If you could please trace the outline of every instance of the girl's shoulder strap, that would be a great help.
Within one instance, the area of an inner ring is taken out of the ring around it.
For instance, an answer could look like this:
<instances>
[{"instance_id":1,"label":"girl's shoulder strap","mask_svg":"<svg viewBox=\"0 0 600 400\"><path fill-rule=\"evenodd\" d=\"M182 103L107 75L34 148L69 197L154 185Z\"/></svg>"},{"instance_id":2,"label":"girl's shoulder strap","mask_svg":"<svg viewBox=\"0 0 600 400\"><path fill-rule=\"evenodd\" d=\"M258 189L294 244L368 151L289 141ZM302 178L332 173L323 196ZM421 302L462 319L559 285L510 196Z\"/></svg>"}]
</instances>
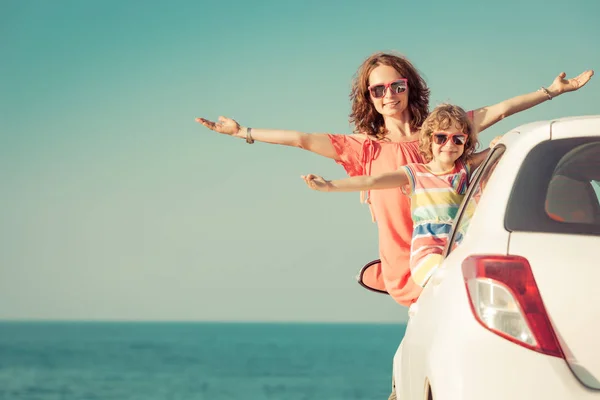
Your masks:
<instances>
[{"instance_id":1,"label":"girl's shoulder strap","mask_svg":"<svg viewBox=\"0 0 600 400\"><path fill-rule=\"evenodd\" d=\"M471 175L471 169L470 165L460 158L456 163L456 167L458 173L462 173L462 172L466 173L468 180L469 181L470 181Z\"/></svg>"},{"instance_id":2,"label":"girl's shoulder strap","mask_svg":"<svg viewBox=\"0 0 600 400\"><path fill-rule=\"evenodd\" d=\"M415 188L419 185L420 178L422 177L424 173L431 174L427 169L424 164L416 163L409 163L404 165L399 168L405 172L408 178L409 182L409 186L408 190L402 190L406 194L410 194L414 193Z\"/></svg>"}]
</instances>

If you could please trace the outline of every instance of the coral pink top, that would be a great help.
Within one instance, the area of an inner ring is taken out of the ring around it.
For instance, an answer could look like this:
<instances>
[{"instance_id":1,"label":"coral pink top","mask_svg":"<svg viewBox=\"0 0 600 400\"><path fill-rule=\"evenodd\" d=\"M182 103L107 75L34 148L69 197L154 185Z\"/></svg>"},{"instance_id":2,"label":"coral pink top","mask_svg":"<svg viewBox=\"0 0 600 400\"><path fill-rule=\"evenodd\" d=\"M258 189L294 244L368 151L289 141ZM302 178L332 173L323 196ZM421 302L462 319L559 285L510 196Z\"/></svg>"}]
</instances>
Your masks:
<instances>
[{"instance_id":1,"label":"coral pink top","mask_svg":"<svg viewBox=\"0 0 600 400\"><path fill-rule=\"evenodd\" d=\"M378 224L379 240L379 249L383 279L388 292L399 304L407 306L417 299L423 289L412 280L409 263L411 242L413 230L409 197L403 194L401 188L375 190L361 196L370 206L373 217ZM349 176L364 175L375 175L397 170L404 165L411 163L421 163L425 162L419 151L419 140L398 143L376 141L361 135L330 134L329 138L338 155L337 163L343 166Z\"/></svg>"},{"instance_id":2,"label":"coral pink top","mask_svg":"<svg viewBox=\"0 0 600 400\"><path fill-rule=\"evenodd\" d=\"M379 232L379 257L381 261L381 276L388 292L394 300L402 305L407 306L416 301L423 288L412 279L410 271L410 249L413 231L409 197L403 194L400 188L391 189L375 190L369 193L361 193L361 199L369 203L373 219L377 224ZM373 140L365 135L338 135L328 135L331 142L339 158L336 162L342 166L350 176L361 175L375 175L398 170L402 166L411 163L424 163L425 161L419 150L419 140L398 143ZM468 111L467 116L473 121L473 111Z\"/></svg>"},{"instance_id":3,"label":"coral pink top","mask_svg":"<svg viewBox=\"0 0 600 400\"><path fill-rule=\"evenodd\" d=\"M413 226L409 197L403 194L401 188L374 190L373 192L361 194L361 199L369 203L374 221L378 223L379 239L379 250L381 262L381 276L387 291L398 304L407 306L416 301L423 288L412 279L409 262ZM394 171L409 163L422 163L426 162L420 153L418 139L410 142L384 142L373 140L365 135L354 135L330 134L329 138L340 160L336 162L344 167L349 176L364 175L374 175ZM473 120L473 111L468 111L468 117Z\"/></svg>"}]
</instances>

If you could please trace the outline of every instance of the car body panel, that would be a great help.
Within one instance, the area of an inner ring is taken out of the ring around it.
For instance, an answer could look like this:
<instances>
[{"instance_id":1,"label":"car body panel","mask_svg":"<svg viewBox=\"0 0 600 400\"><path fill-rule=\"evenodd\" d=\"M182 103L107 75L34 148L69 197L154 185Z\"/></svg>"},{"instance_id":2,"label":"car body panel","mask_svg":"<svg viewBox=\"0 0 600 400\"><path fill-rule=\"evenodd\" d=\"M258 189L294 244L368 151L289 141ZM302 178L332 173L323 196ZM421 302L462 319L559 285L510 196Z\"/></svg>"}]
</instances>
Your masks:
<instances>
[{"instance_id":1,"label":"car body panel","mask_svg":"<svg viewBox=\"0 0 600 400\"><path fill-rule=\"evenodd\" d=\"M431 389L432 399L529 399L533 398L556 399L600 400L600 390L593 389L596 380L600 380L600 345L593 342L600 332L600 289L594 288L600 280L600 269L593 265L581 266L581 271L572 266L579 261L590 264L590 255L600 242L600 236L509 231L504 225L513 185L528 154L541 143L567 138L600 136L600 115L536 122L513 129L500 140L474 179L485 184L460 245L446 249L449 253L424 289L419 299L409 308L409 320L403 341L394 358L394 373L398 398L424 400ZM566 359L540 353L509 341L486 329L473 317L462 271L462 262L469 255L519 255L528 259L545 305L565 353ZM459 216L454 228L462 224ZM494 164L493 173L486 175ZM475 184L469 191L475 191Z\"/></svg>"}]
</instances>

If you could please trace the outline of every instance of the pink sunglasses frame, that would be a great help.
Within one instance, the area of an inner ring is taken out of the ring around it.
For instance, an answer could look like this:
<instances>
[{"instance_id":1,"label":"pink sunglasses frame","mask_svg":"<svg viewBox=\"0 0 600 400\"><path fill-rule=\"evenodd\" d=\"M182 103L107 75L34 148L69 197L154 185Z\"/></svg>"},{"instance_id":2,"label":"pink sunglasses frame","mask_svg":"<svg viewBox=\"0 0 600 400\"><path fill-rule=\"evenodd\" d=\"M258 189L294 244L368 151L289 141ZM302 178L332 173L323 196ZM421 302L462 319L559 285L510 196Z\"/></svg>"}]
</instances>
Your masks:
<instances>
[{"instance_id":1,"label":"pink sunglasses frame","mask_svg":"<svg viewBox=\"0 0 600 400\"><path fill-rule=\"evenodd\" d=\"M452 140L454 145L459 146L465 146L468 140L468 135L464 134L465 133L456 134L452 134L444 132L435 132L431 134L432 139L432 143L433 143L439 146L443 146L448 143L449 140L453 139L453 137L464 137L465 139L464 143L460 144L458 144L453 140ZM437 135L445 135L446 139L443 143L439 144L436 142L434 138Z\"/></svg>"},{"instance_id":2,"label":"pink sunglasses frame","mask_svg":"<svg viewBox=\"0 0 600 400\"><path fill-rule=\"evenodd\" d=\"M391 85L398 82L404 82L405 86L405 89L402 93L408 88L408 79L406 78L400 78L402 79L397 79L391 82L385 83L381 83L368 86L368 90L371 97L376 98L384 98L388 89L391 89ZM378 97L374 96L373 93L371 89L378 86L383 86L384 90L382 96ZM397 94L399 93L395 93L393 94Z\"/></svg>"}]
</instances>

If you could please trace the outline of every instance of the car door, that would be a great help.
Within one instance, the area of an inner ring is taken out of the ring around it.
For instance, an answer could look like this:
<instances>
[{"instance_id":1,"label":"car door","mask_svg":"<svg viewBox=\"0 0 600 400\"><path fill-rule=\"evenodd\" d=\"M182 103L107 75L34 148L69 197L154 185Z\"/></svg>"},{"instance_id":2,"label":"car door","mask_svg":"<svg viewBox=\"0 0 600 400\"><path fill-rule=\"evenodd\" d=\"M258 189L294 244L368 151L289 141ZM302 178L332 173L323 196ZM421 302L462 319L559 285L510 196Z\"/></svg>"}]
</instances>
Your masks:
<instances>
[{"instance_id":1,"label":"car door","mask_svg":"<svg viewBox=\"0 0 600 400\"><path fill-rule=\"evenodd\" d=\"M444 254L445 258L438 270L432 277L425 287L419 299L409 308L409 319L404 340L402 368L402 374L409 382L406 386L407 398L414 399L426 398L426 391L429 385L433 386L430 362L435 359L435 355L431 353L434 336L438 328L438 323L444 310L444 305L438 302L438 289L444 279L446 268L460 267L462 256L452 257L451 253L459 246L464 236L467 232L470 220L476 210L479 199L486 184L505 151L504 145L499 145L493 149L472 178L470 185L458 213Z\"/></svg>"}]
</instances>

